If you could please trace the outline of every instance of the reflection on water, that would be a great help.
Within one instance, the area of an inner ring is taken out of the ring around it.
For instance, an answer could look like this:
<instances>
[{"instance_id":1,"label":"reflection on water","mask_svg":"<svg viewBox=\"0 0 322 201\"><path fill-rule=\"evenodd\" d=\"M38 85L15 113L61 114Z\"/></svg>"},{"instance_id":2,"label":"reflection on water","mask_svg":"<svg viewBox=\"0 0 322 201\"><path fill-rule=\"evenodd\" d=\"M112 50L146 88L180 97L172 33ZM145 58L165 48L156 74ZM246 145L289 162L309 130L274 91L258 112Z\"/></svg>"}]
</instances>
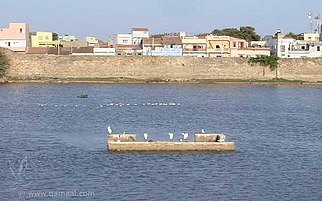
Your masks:
<instances>
[{"instance_id":1,"label":"reflection on water","mask_svg":"<svg viewBox=\"0 0 322 201\"><path fill-rule=\"evenodd\" d=\"M90 191L96 193L90 200L180 200L321 200L322 196L321 152L322 142L321 132L322 128L322 92L320 87L276 86L179 85L94 85L71 84L63 85L12 84L0 86L0 140L1 196L5 200L18 200L18 192L10 188L17 180L9 166L9 159L18 173L23 158L27 157L27 167L22 169L25 177L31 184L19 190L27 193L41 191ZM175 133L178 140L182 132L196 133L204 129L210 132L226 133L228 140L236 142L236 151L230 154L220 153L109 153L106 149L106 128L109 124L115 132L137 133L142 138L143 133L148 132L151 139L167 140L169 131ZM81 93L89 94L87 99L76 98Z\"/></svg>"}]
</instances>

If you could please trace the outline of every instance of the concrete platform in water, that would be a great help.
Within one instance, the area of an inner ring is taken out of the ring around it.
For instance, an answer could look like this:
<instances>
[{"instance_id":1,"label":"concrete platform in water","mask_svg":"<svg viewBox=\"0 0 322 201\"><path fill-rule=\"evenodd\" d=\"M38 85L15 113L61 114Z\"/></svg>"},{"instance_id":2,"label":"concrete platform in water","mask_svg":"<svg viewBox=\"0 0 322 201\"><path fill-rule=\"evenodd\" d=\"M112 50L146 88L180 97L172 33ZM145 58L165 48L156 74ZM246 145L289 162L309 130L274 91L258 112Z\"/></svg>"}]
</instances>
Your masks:
<instances>
[{"instance_id":1,"label":"concrete platform in water","mask_svg":"<svg viewBox=\"0 0 322 201\"><path fill-rule=\"evenodd\" d=\"M148 152L161 151L208 151L223 152L227 152L234 151L235 147L233 142L225 142L225 135L219 134L195 134L195 140L192 142L180 142L166 141L144 142L138 142L136 139L136 134L116 134L108 136L108 150L116 152L144 151Z\"/></svg>"}]
</instances>

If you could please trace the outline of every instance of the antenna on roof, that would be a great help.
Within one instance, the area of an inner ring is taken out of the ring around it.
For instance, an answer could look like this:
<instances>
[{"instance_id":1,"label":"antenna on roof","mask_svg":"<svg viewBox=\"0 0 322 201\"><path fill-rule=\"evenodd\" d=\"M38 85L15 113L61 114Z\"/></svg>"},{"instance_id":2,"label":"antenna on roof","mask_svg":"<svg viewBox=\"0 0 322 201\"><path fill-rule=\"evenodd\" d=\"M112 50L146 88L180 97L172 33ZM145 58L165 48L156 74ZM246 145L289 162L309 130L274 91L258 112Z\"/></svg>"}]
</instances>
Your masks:
<instances>
[{"instance_id":1,"label":"antenna on roof","mask_svg":"<svg viewBox=\"0 0 322 201\"><path fill-rule=\"evenodd\" d=\"M320 34L321 34L321 17L319 13L318 14L315 18L317 23L317 33Z\"/></svg>"},{"instance_id":2,"label":"antenna on roof","mask_svg":"<svg viewBox=\"0 0 322 201\"><path fill-rule=\"evenodd\" d=\"M308 33L313 33L313 13L314 12L310 11L307 16L308 20Z\"/></svg>"}]
</instances>

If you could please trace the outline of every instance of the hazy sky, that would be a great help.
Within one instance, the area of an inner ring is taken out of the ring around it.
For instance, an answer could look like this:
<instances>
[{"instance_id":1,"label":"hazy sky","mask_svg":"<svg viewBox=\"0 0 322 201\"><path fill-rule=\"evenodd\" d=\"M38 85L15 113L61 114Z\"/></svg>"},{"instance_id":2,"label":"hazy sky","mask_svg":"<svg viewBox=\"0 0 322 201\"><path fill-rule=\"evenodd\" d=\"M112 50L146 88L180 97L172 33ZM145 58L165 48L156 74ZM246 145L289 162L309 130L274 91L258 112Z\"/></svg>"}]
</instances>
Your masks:
<instances>
[{"instance_id":1,"label":"hazy sky","mask_svg":"<svg viewBox=\"0 0 322 201\"><path fill-rule=\"evenodd\" d=\"M285 32L292 31L296 33L306 32L307 28L307 12L312 11L315 15L322 11L322 0L219 0L105 0L54 0L50 1L44 0L0 0L0 27L7 27L9 22L25 22L29 24L31 31L48 31L63 34L75 35L81 39L87 35L95 36L103 40L107 40L111 36L116 33L128 33L132 27L147 27L152 34L158 33L186 31L191 34L210 32L216 28L237 27L248 25L256 27L257 33L262 36L275 33L278 28Z\"/></svg>"}]
</instances>

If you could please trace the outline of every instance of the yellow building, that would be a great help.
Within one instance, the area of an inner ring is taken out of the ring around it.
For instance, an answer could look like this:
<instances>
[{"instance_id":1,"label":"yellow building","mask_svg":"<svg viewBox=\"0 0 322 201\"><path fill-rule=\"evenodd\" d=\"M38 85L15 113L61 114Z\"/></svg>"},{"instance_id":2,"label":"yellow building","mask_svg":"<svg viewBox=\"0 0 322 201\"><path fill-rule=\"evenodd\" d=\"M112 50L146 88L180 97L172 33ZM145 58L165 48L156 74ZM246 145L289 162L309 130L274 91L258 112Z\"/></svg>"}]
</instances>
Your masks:
<instances>
[{"instance_id":1,"label":"yellow building","mask_svg":"<svg viewBox=\"0 0 322 201\"><path fill-rule=\"evenodd\" d=\"M270 56L270 49L268 48L254 48L248 47L248 44L246 40L227 36L222 36L208 35L207 37L206 35L207 43L207 53L209 57L255 57L263 55L268 56Z\"/></svg>"},{"instance_id":2,"label":"yellow building","mask_svg":"<svg viewBox=\"0 0 322 201\"><path fill-rule=\"evenodd\" d=\"M53 33L51 32L36 32L32 34L31 35L31 46L34 47L57 47L59 45L59 41L53 41Z\"/></svg>"},{"instance_id":3,"label":"yellow building","mask_svg":"<svg viewBox=\"0 0 322 201\"><path fill-rule=\"evenodd\" d=\"M304 41L309 41L320 42L320 34L316 33L304 33Z\"/></svg>"},{"instance_id":4,"label":"yellow building","mask_svg":"<svg viewBox=\"0 0 322 201\"><path fill-rule=\"evenodd\" d=\"M230 37L228 36L222 36L208 35L206 36L207 44L207 53L209 56L210 57L230 57Z\"/></svg>"}]
</instances>

